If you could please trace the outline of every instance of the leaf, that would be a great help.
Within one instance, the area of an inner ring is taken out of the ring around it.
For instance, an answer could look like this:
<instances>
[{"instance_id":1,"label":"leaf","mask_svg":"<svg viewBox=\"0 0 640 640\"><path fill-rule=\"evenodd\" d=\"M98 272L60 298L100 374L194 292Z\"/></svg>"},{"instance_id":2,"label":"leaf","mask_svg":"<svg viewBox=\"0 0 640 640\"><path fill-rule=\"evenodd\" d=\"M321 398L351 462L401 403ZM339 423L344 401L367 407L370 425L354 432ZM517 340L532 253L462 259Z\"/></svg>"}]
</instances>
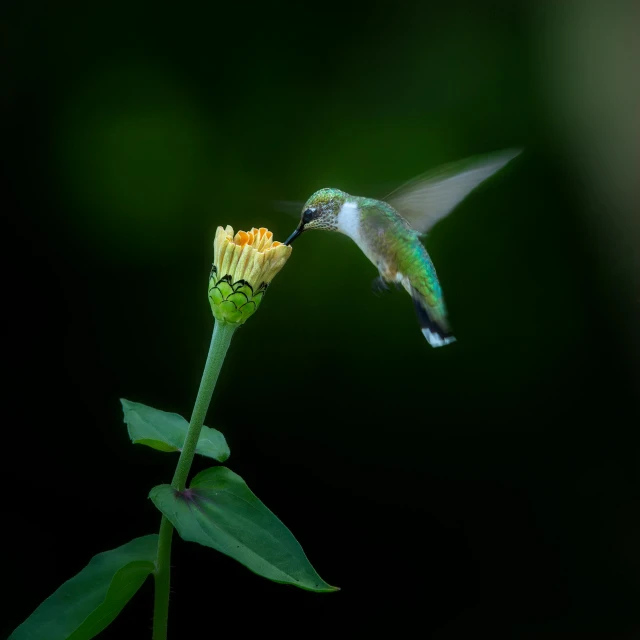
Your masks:
<instances>
[{"instance_id":1,"label":"leaf","mask_svg":"<svg viewBox=\"0 0 640 640\"><path fill-rule=\"evenodd\" d=\"M142 444L164 452L180 451L184 444L189 424L183 417L175 413L158 410L143 404L121 399L124 415L124 420L128 427L128 433L134 444ZM195 452L223 463L228 459L230 452L223 433L203 425Z\"/></svg>"},{"instance_id":2,"label":"leaf","mask_svg":"<svg viewBox=\"0 0 640 640\"><path fill-rule=\"evenodd\" d=\"M117 548L94 556L86 567L62 585L48 598L14 631L9 640L35 640L41 638L45 640L87 640L94 637L111 623L137 591L150 573L154 571L158 538L157 533L135 539Z\"/></svg>"},{"instance_id":3,"label":"leaf","mask_svg":"<svg viewBox=\"0 0 640 640\"><path fill-rule=\"evenodd\" d=\"M314 592L330 592L339 590L323 581L308 561L299 543L285 526L251 491L241 477L225 467L214 467L199 473L194 479L189 489L179 493L169 485L160 485L151 490L150 497L158 509L169 519L183 539L199 543L217 550L235 559L257 574L276 582L289 584Z\"/></svg>"}]
</instances>

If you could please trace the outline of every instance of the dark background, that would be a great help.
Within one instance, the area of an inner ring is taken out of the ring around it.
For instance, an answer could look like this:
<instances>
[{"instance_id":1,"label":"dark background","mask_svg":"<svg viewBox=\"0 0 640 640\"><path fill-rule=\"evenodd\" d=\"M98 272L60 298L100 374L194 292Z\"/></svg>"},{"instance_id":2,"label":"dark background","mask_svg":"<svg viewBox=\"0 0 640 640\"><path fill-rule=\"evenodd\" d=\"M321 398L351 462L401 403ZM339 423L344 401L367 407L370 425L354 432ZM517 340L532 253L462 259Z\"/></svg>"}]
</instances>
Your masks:
<instances>
[{"instance_id":1,"label":"dark background","mask_svg":"<svg viewBox=\"0 0 640 640\"><path fill-rule=\"evenodd\" d=\"M213 325L206 295L215 227L268 226L281 241L297 222L274 209L275 200L301 201L325 185L376 198L434 165L504 147L524 146L524 154L462 204L426 241L440 276L458 343L432 350L421 335L405 292L371 293L375 270L346 237L325 233L304 235L256 314L235 336L206 421L225 433L233 453L228 464L293 531L321 576L342 591L320 596L271 583L209 549L174 540L170 632L174 639L268 632L285 636L390 633L393 637L466 638L639 638L640 515L637 327L631 320L638 307L631 219L621 214L611 235L599 214L631 211L616 182L604 180L595 199L593 158L615 161L623 145L600 154L595 133L614 123L624 144L626 93L611 93L582 52L624 40L614 29L629 22L620 8L607 34L593 2L568 3L566 13L544 2L359 3L327 2L305 5L117 2L98 8L98 3L18 3L2 10L5 182L4 360L9 372L4 387L5 545L3 568L9 599L2 617L3 638L95 554L157 530L160 517L147 497L150 488L170 480L178 457L130 444L118 401L121 397L190 416ZM151 579L101 638L150 637L153 593ZM611 109L588 111L579 90ZM210 464L198 458L194 472Z\"/></svg>"}]
</instances>

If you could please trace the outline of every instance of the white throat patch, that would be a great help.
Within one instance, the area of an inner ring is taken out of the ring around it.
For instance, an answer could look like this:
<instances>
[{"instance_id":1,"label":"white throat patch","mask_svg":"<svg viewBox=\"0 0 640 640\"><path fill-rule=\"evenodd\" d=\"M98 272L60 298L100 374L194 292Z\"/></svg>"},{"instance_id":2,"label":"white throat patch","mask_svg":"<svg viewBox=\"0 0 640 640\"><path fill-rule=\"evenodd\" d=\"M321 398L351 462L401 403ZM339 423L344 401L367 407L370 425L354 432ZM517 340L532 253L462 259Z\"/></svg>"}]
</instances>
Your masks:
<instances>
[{"instance_id":1,"label":"white throat patch","mask_svg":"<svg viewBox=\"0 0 640 640\"><path fill-rule=\"evenodd\" d=\"M337 230L350 237L357 243L359 244L360 234L360 211L356 202L347 200L341 207L337 217Z\"/></svg>"}]
</instances>

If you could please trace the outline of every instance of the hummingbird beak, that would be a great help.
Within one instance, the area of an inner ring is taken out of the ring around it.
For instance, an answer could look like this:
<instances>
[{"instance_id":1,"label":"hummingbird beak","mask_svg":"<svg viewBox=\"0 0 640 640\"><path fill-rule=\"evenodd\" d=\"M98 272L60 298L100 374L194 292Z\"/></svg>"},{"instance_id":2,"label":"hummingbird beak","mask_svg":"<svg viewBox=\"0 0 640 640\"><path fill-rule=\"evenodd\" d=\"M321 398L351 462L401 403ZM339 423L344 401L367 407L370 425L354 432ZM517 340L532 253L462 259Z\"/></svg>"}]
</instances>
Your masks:
<instances>
[{"instance_id":1,"label":"hummingbird beak","mask_svg":"<svg viewBox=\"0 0 640 640\"><path fill-rule=\"evenodd\" d=\"M285 245L289 245L302 233L304 229L303 225L300 225L289 237L284 243Z\"/></svg>"}]
</instances>

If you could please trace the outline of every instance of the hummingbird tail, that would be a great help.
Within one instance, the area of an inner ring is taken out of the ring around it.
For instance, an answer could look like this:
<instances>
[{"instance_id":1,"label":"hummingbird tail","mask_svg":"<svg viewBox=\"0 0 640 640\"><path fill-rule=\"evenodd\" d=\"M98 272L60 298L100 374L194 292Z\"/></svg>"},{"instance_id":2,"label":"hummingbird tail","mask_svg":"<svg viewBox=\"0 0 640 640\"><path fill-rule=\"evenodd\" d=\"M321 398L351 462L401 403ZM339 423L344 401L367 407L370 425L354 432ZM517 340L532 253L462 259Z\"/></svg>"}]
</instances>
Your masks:
<instances>
[{"instance_id":1,"label":"hummingbird tail","mask_svg":"<svg viewBox=\"0 0 640 640\"><path fill-rule=\"evenodd\" d=\"M444 312L440 312L430 305L418 291L412 287L411 293L421 329L424 336L432 347L438 347L447 345L457 340L452 334L450 329Z\"/></svg>"}]
</instances>

